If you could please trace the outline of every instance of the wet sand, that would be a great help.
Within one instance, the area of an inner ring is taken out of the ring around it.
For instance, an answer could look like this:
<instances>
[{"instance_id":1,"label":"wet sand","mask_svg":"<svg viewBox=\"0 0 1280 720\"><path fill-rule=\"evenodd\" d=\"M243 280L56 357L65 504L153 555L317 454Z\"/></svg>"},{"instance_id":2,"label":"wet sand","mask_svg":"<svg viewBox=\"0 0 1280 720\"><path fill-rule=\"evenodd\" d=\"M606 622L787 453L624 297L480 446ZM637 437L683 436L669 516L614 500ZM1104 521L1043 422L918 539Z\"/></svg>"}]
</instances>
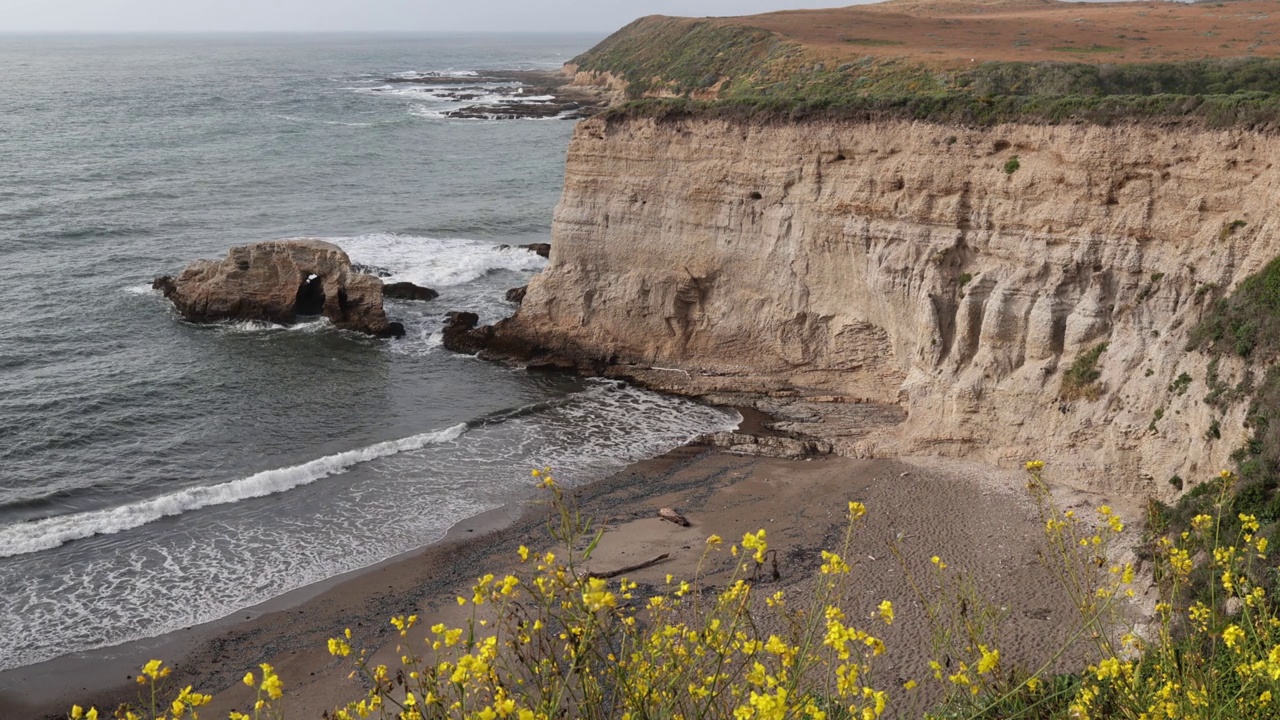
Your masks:
<instances>
[{"instance_id":1,"label":"wet sand","mask_svg":"<svg viewBox=\"0 0 1280 720\"><path fill-rule=\"evenodd\" d=\"M802 598L820 562L819 550L838 545L848 499L866 503L870 513L854 535L854 590L845 609L851 617L867 616L882 599L894 601L898 620L880 633L890 649L876 671L886 688L905 678L924 679L930 636L923 612L887 542L898 538L913 574L927 577L929 556L940 553L954 568L974 575L993 603L1006 608L1001 650L1008 662L1034 662L1054 651L1074 622L1074 610L1058 590L1057 581L1037 560L1042 525L1024 491L1022 472L937 460L858 460L835 457L802 461L743 457L687 446L575 491L580 506L606 529L590 569L606 572L669 552L668 561L627 575L643 585L660 586L667 573L691 578L709 534L731 539L763 527L779 555L781 580L761 586ZM285 685L288 717L311 718L362 694L358 682L347 678L353 666L329 656L325 641L350 626L355 647L378 649L374 660L394 666L397 636L387 620L393 615L418 613L427 625L456 613L455 596L465 593L479 574L514 568L517 547L551 548L544 524L546 508L530 504L499 509L457 524L439 543L370 568L305 588L229 618L159 638L70 656L0 674L0 718L64 717L72 702L110 707L138 697L131 676L148 658L161 657L175 666L173 683L217 695L205 716L219 717L252 701L238 679L264 661L275 665ZM933 700L927 690L894 694L894 716L918 716ZM1117 500L1074 493L1065 498L1070 506L1087 507L1108 501L1136 520L1133 508ZM686 529L655 517L660 506L676 506L693 524ZM727 559L703 569L713 585L730 570Z\"/></svg>"}]
</instances>

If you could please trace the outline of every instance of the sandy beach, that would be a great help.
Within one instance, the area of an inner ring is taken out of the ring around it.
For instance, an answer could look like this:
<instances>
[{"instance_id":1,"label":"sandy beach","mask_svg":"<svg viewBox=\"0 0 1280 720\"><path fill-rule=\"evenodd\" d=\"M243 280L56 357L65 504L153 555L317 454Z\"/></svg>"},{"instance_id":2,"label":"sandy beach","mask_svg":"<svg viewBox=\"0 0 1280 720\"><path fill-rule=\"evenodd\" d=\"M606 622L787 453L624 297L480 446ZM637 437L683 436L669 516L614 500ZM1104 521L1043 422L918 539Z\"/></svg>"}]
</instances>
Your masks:
<instances>
[{"instance_id":1,"label":"sandy beach","mask_svg":"<svg viewBox=\"0 0 1280 720\"><path fill-rule=\"evenodd\" d=\"M659 586L667 573L692 578L708 534L734 538L763 527L779 554L781 579L764 586L802 597L820 561L819 550L838 544L847 500L865 502L870 514L854 534L854 593L846 610L852 617L867 616L882 599L894 601L899 619L881 633L889 649L876 673L886 687L907 679L925 679L930 635L920 607L887 543L898 540L913 574L927 574L929 556L942 553L953 568L972 575L1004 613L1001 651L1010 663L1037 663L1058 647L1074 623L1076 613L1037 557L1042 527L1024 489L1022 472L940 460L858 460L833 457L803 461L742 457L694 446L634 465L605 480L574 491L581 508L602 523L606 531L590 567L604 572L668 553L668 560L628 575L642 586ZM544 525L546 509L533 504L503 508L459 523L438 543L380 565L304 589L222 620L146 641L61 658L0 674L0 717L41 719L61 716L73 702L109 707L137 698L131 675L149 658L160 657L174 665L173 683L217 695L206 715L223 718L229 710L247 708L251 695L237 680L260 662L272 662L285 682L288 717L309 719L362 694L358 681L347 678L352 666L328 656L326 640L350 626L356 647L375 649L375 661L395 663L396 636L387 619L396 614L418 613L428 625L456 613L455 596L467 590L478 574L514 568L517 547L550 548ZM935 698L924 690L894 693L894 716L918 716ZM1070 492L1065 502L1079 509L1109 501L1132 518L1134 509L1111 499ZM692 523L686 528L656 518L660 506L676 506ZM713 585L731 569L726 559L710 566L705 582Z\"/></svg>"}]
</instances>

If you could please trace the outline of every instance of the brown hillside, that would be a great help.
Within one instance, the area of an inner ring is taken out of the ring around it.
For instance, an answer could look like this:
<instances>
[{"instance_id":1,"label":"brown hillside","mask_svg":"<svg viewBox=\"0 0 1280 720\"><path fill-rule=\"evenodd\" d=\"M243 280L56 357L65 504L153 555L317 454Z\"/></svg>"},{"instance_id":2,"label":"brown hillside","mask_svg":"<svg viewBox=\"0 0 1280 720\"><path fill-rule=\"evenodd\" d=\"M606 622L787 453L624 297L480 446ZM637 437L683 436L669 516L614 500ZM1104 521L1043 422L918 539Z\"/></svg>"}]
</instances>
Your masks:
<instances>
[{"instance_id":1,"label":"brown hillside","mask_svg":"<svg viewBox=\"0 0 1280 720\"><path fill-rule=\"evenodd\" d=\"M759 15L719 19L720 23L759 26L833 57L893 56L945 63L991 60L1018 61L1075 61L1121 63L1173 61L1218 57L1280 57L1280 2L1253 0L1190 4L1167 2L1082 3L1043 0L891 0L887 3L832 9L785 11Z\"/></svg>"}]
</instances>

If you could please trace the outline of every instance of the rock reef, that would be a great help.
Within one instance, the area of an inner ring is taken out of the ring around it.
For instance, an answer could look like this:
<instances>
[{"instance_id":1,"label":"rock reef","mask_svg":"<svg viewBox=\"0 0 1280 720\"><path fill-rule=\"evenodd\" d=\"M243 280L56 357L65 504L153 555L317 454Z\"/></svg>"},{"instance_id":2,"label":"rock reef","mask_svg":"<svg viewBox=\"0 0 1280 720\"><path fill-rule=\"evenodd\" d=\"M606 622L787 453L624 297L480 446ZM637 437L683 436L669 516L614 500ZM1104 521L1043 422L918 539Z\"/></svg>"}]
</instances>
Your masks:
<instances>
[{"instance_id":1,"label":"rock reef","mask_svg":"<svg viewBox=\"0 0 1280 720\"><path fill-rule=\"evenodd\" d=\"M421 301L430 301L438 297L439 293L435 290L417 285L411 282L402 281L393 283L383 283L383 297L390 298Z\"/></svg>"},{"instance_id":2,"label":"rock reef","mask_svg":"<svg viewBox=\"0 0 1280 720\"><path fill-rule=\"evenodd\" d=\"M195 261L175 278L167 276L159 278L153 283L188 321L254 320L288 325L297 322L298 317L324 315L338 328L361 332L380 337L399 337L405 333L401 323L388 321L383 308L383 283L378 277L355 272L347 255L341 248L329 242L309 239L261 242L232 248L225 259Z\"/></svg>"}]
</instances>

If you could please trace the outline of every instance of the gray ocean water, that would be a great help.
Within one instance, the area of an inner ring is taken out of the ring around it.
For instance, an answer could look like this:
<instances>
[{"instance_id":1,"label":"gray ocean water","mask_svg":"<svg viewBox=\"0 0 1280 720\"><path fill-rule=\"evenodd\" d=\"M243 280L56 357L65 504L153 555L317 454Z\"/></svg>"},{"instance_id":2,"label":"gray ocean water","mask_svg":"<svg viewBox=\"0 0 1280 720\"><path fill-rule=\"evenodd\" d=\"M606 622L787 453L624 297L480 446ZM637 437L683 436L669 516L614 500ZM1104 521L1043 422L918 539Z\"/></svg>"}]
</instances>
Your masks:
<instances>
[{"instance_id":1,"label":"gray ocean water","mask_svg":"<svg viewBox=\"0 0 1280 720\"><path fill-rule=\"evenodd\" d=\"M498 245L547 241L573 122L565 120L447 120L439 87L385 83L398 73L555 68L600 38L585 36L259 36L0 36L0 395L0 638L0 669L161 633L216 618L296 588L431 542L459 519L532 494L528 468L551 465L565 481L583 482L738 421L734 414L613 384L523 373L445 352L439 345L440 320L448 309L478 309L487 322L515 311L501 297L545 266L535 254ZM323 321L287 328L249 323L198 326L184 323L148 285L153 277L246 241L303 236L331 238L359 261L442 292L434 303L388 302L389 315L408 326L404 340L377 340L336 331Z\"/></svg>"}]
</instances>

